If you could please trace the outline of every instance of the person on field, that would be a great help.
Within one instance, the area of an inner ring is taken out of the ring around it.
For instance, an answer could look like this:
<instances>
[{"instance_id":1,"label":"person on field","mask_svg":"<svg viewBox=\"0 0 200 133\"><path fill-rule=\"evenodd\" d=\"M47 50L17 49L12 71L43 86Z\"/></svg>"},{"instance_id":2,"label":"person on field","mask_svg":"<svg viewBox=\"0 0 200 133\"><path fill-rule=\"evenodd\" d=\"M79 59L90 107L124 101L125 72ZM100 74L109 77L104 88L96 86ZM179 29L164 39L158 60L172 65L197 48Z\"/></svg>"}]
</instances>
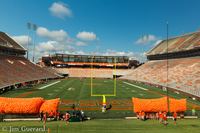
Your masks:
<instances>
[{"instance_id":1,"label":"person on field","mask_svg":"<svg viewBox=\"0 0 200 133\"><path fill-rule=\"evenodd\" d=\"M167 120L167 113L165 111L163 114L163 123L166 127L167 123L168 125Z\"/></svg>"},{"instance_id":2,"label":"person on field","mask_svg":"<svg viewBox=\"0 0 200 133\"><path fill-rule=\"evenodd\" d=\"M159 117L159 123L163 123L163 113L160 111L158 115Z\"/></svg>"},{"instance_id":3,"label":"person on field","mask_svg":"<svg viewBox=\"0 0 200 133\"><path fill-rule=\"evenodd\" d=\"M43 117L43 121L44 129L46 128L47 114L47 113L44 113Z\"/></svg>"},{"instance_id":4,"label":"person on field","mask_svg":"<svg viewBox=\"0 0 200 133\"><path fill-rule=\"evenodd\" d=\"M157 111L155 118L156 116L156 120L159 120L159 113Z\"/></svg>"},{"instance_id":5,"label":"person on field","mask_svg":"<svg viewBox=\"0 0 200 133\"><path fill-rule=\"evenodd\" d=\"M139 118L141 121L142 117L142 112L140 110L139 114Z\"/></svg>"},{"instance_id":6,"label":"person on field","mask_svg":"<svg viewBox=\"0 0 200 133\"><path fill-rule=\"evenodd\" d=\"M51 110L49 114L49 117L52 118L54 117L54 114L52 110Z\"/></svg>"},{"instance_id":7,"label":"person on field","mask_svg":"<svg viewBox=\"0 0 200 133\"><path fill-rule=\"evenodd\" d=\"M173 116L174 125L178 124L176 123L177 119L177 113L175 112L174 111Z\"/></svg>"},{"instance_id":8,"label":"person on field","mask_svg":"<svg viewBox=\"0 0 200 133\"><path fill-rule=\"evenodd\" d=\"M141 118L144 122L146 120L145 113L145 112L142 112L141 115L142 115Z\"/></svg>"},{"instance_id":9,"label":"person on field","mask_svg":"<svg viewBox=\"0 0 200 133\"><path fill-rule=\"evenodd\" d=\"M65 117L66 125L68 125L69 124L70 114L67 112L66 111Z\"/></svg>"},{"instance_id":10,"label":"person on field","mask_svg":"<svg viewBox=\"0 0 200 133\"><path fill-rule=\"evenodd\" d=\"M56 113L56 117L57 121L60 120L60 112L58 110Z\"/></svg>"}]
</instances>

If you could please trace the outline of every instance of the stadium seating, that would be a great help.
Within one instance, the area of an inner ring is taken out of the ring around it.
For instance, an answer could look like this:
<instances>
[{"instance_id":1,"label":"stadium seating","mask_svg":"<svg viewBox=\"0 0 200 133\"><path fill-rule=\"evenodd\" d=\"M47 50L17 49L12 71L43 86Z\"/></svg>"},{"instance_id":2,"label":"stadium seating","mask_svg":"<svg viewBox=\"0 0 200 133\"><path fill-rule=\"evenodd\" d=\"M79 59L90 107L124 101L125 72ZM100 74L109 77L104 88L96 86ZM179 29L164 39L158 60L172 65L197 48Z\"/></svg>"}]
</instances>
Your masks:
<instances>
[{"instance_id":1,"label":"stadium seating","mask_svg":"<svg viewBox=\"0 0 200 133\"><path fill-rule=\"evenodd\" d=\"M195 33L188 34L173 38L169 39L168 44L168 51L169 53L183 51L190 50L200 46L200 32L193 32ZM148 52L147 55L151 55L162 54L167 52L167 41L163 41L160 43Z\"/></svg>"},{"instance_id":2,"label":"stadium seating","mask_svg":"<svg viewBox=\"0 0 200 133\"><path fill-rule=\"evenodd\" d=\"M198 57L192 57L194 58L190 58L172 59L168 60L168 68L167 65L167 60L155 60L149 61L143 65L134 70L129 74L128 74L122 78L125 79L134 80L137 81L146 82L158 85L164 86L168 85L171 88L177 89L197 96L200 96L200 90L199 92L200 86L200 58Z\"/></svg>"},{"instance_id":3,"label":"stadium seating","mask_svg":"<svg viewBox=\"0 0 200 133\"><path fill-rule=\"evenodd\" d=\"M102 78L112 78L114 74L115 76L115 74L118 75L124 75L128 73L129 71L130 73L130 70L124 69L118 69L115 71L112 69L100 68L102 69L93 68L92 70L89 68L55 68L55 71L56 69L58 73L62 73L67 74L65 73L69 74L70 77L89 77L93 76L91 77Z\"/></svg>"},{"instance_id":4,"label":"stadium seating","mask_svg":"<svg viewBox=\"0 0 200 133\"><path fill-rule=\"evenodd\" d=\"M1 88L16 84L21 83L37 80L44 79L52 78L56 78L58 76L53 73L49 72L38 66L29 61L23 57L1 55L0 58L0 88Z\"/></svg>"}]
</instances>

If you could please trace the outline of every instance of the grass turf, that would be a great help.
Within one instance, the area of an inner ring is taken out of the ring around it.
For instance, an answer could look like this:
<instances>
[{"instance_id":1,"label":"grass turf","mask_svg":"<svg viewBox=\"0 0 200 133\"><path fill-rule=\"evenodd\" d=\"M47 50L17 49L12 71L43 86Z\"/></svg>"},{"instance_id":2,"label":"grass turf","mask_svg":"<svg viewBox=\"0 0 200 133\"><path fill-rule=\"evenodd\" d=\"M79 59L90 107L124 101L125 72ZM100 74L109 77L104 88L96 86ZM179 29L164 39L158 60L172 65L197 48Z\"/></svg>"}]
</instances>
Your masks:
<instances>
[{"instance_id":1,"label":"grass turf","mask_svg":"<svg viewBox=\"0 0 200 133\"><path fill-rule=\"evenodd\" d=\"M56 84L40 90L38 88L42 86L45 86L46 84L35 86L37 87L29 88L15 89L1 95L1 96L10 97L20 97L20 95L24 93L31 92L33 92L29 94L24 97L42 97L46 99L50 99L58 97L62 99L84 100L89 100L98 99L98 97L91 97L90 92L90 79L88 79L68 78L70 79L60 80L62 81ZM129 85L123 83L123 81L119 80L117 82L117 96L115 97L110 97L113 99L125 99L134 97L145 98L157 98L162 96L158 94L154 94ZM108 94L113 93L113 80L111 79L93 79L93 84L94 84L93 88L94 94L104 94L104 93ZM52 83L50 82L51 83L46 83L48 84Z\"/></svg>"},{"instance_id":2,"label":"grass turf","mask_svg":"<svg viewBox=\"0 0 200 133\"><path fill-rule=\"evenodd\" d=\"M177 125L174 125L172 120L168 120L169 124L166 126L159 124L159 122L155 120L139 121L141 120L127 120L120 119L116 120L92 120L84 122L73 123L69 123L66 127L65 122L61 121L57 122L53 121L51 122L47 122L47 128L51 129L50 130L50 133L67 133L65 132L74 133L88 133L92 132L99 133L151 133L186 133L190 132L195 133L199 133L200 127L200 121L196 119L187 119L179 120L177 121ZM42 122L36 122L30 121L28 122L1 122L0 125L0 133L8 133L11 128L14 130L19 129L23 126L25 127L32 128L30 127L38 128L42 128L43 125ZM20 131L17 131L17 132L13 131L12 133L16 133ZM7 130L8 131L3 131L3 130Z\"/></svg>"},{"instance_id":3,"label":"grass turf","mask_svg":"<svg viewBox=\"0 0 200 133\"><path fill-rule=\"evenodd\" d=\"M101 113L101 107L102 97L91 97L90 78L69 78L65 79L58 83L43 89L37 89L56 81L52 81L45 84L40 84L34 87L30 88L21 88L9 91L0 96L9 97L42 97L46 99L51 99L59 97L63 101L59 108L62 111L66 111L70 109L72 104L76 104L77 107L81 108L85 111L87 115L93 118L122 118L126 116L133 116L132 108L132 104L131 97L146 98L159 98L164 96L162 95L166 95L166 91L153 87L128 81L129 83L143 87L149 90L143 90L140 88L127 84L122 80L117 80L117 92L115 97L106 97L108 104L112 104L113 108L105 113ZM113 94L113 79L93 79L93 94ZM187 97L173 92L169 92L170 96L177 98L187 98ZM188 98L188 107L193 107L193 105L199 106L199 102L194 102Z\"/></svg>"}]
</instances>

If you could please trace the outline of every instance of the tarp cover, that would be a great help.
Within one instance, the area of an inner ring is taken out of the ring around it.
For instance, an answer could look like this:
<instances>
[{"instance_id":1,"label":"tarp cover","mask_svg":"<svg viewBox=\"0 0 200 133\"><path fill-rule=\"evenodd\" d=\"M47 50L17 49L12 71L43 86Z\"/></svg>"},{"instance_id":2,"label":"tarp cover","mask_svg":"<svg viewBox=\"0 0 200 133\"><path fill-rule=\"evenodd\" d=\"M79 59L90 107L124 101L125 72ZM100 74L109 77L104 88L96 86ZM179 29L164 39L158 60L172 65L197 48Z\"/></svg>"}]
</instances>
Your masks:
<instances>
[{"instance_id":1,"label":"tarp cover","mask_svg":"<svg viewBox=\"0 0 200 133\"><path fill-rule=\"evenodd\" d=\"M40 114L38 113L42 111L45 112L50 113L50 112L54 113L58 110L58 106L60 101L60 99L44 100L45 99L38 97L40 98L12 98L0 97L0 114Z\"/></svg>"},{"instance_id":2,"label":"tarp cover","mask_svg":"<svg viewBox=\"0 0 200 133\"><path fill-rule=\"evenodd\" d=\"M48 114L52 113L55 114L57 112L58 108L58 107L60 100L58 97L57 99L47 100L45 100L45 101L42 105L40 109L40 112L48 113Z\"/></svg>"},{"instance_id":3,"label":"tarp cover","mask_svg":"<svg viewBox=\"0 0 200 133\"><path fill-rule=\"evenodd\" d=\"M132 98L133 106L134 107L133 111L136 112L141 112L139 111L148 112L157 112L162 111L162 112L166 111L167 112L168 110L167 97L162 97L164 98L150 99L146 99ZM169 98L169 106L170 112L182 112L186 111L186 99L178 99L180 100Z\"/></svg>"},{"instance_id":4,"label":"tarp cover","mask_svg":"<svg viewBox=\"0 0 200 133\"><path fill-rule=\"evenodd\" d=\"M40 107L44 101L44 99L42 98L12 98L0 97L0 113L9 114L35 114L39 113Z\"/></svg>"}]
</instances>

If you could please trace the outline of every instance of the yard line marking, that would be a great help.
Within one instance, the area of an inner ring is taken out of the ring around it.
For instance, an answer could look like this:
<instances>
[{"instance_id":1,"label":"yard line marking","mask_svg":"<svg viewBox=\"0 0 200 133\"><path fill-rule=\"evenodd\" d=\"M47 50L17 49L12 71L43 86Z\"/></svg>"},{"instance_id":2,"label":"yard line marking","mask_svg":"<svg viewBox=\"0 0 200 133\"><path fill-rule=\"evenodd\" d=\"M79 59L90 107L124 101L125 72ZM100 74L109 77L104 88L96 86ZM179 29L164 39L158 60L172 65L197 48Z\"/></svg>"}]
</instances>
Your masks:
<instances>
[{"instance_id":1,"label":"yard line marking","mask_svg":"<svg viewBox=\"0 0 200 133\"><path fill-rule=\"evenodd\" d=\"M55 82L54 82L45 86L38 88L39 89L43 89L53 85L58 83L62 81L57 81Z\"/></svg>"},{"instance_id":2,"label":"yard line marking","mask_svg":"<svg viewBox=\"0 0 200 133\"><path fill-rule=\"evenodd\" d=\"M148 89L135 85L127 82L122 82L124 83L131 86L141 89L147 91Z\"/></svg>"}]
</instances>

